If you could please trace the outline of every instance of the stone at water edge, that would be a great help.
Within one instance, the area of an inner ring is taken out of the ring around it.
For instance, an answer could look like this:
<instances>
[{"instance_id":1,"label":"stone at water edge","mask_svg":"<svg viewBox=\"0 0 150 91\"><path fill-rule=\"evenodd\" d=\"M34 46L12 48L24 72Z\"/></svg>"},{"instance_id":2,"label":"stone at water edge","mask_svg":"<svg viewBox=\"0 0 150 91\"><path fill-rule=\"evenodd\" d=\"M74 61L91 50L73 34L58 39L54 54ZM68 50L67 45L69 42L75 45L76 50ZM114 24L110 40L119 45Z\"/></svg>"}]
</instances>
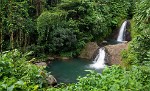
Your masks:
<instances>
[{"instance_id":1,"label":"stone at water edge","mask_svg":"<svg viewBox=\"0 0 150 91\"><path fill-rule=\"evenodd\" d=\"M47 66L47 63L45 62L39 62L34 64L38 65L36 66Z\"/></svg>"},{"instance_id":2,"label":"stone at water edge","mask_svg":"<svg viewBox=\"0 0 150 91\"><path fill-rule=\"evenodd\" d=\"M69 60L71 58L67 57L61 57L62 60Z\"/></svg>"},{"instance_id":3,"label":"stone at water edge","mask_svg":"<svg viewBox=\"0 0 150 91\"><path fill-rule=\"evenodd\" d=\"M46 78L47 81L49 85L53 86L57 85L57 81L54 77L53 75L48 75Z\"/></svg>"},{"instance_id":4,"label":"stone at water edge","mask_svg":"<svg viewBox=\"0 0 150 91\"><path fill-rule=\"evenodd\" d=\"M49 61L56 59L53 57L49 57L46 59L51 60Z\"/></svg>"},{"instance_id":5,"label":"stone at water edge","mask_svg":"<svg viewBox=\"0 0 150 91\"><path fill-rule=\"evenodd\" d=\"M70 60L72 58L68 57L55 55L54 58L54 59L61 60Z\"/></svg>"},{"instance_id":6,"label":"stone at water edge","mask_svg":"<svg viewBox=\"0 0 150 91\"><path fill-rule=\"evenodd\" d=\"M99 47L96 42L90 42L88 43L87 43L85 47L81 52L79 56L79 58L81 58L91 60L95 52L95 51L99 49Z\"/></svg>"},{"instance_id":7,"label":"stone at water edge","mask_svg":"<svg viewBox=\"0 0 150 91\"><path fill-rule=\"evenodd\" d=\"M43 72L45 71L40 71L40 75L44 77L42 78L44 78L48 85L53 86L57 85L57 81L55 77L49 73Z\"/></svg>"}]
</instances>

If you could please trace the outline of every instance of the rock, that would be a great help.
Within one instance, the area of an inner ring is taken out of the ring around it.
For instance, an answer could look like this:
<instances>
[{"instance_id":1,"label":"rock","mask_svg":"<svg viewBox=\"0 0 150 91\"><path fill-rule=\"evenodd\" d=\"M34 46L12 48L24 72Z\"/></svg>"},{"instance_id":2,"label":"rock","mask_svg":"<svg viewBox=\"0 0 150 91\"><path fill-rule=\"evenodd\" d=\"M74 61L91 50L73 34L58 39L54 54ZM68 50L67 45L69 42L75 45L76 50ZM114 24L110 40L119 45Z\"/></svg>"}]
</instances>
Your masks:
<instances>
[{"instance_id":1,"label":"rock","mask_svg":"<svg viewBox=\"0 0 150 91\"><path fill-rule=\"evenodd\" d=\"M42 72L41 70L40 75L42 75L44 80L45 77L45 81L46 81L48 85L53 86L57 85L57 81L54 76L49 73L47 73L43 71Z\"/></svg>"},{"instance_id":2,"label":"rock","mask_svg":"<svg viewBox=\"0 0 150 91\"><path fill-rule=\"evenodd\" d=\"M36 66L47 66L47 63L45 62L39 62L34 64L38 65Z\"/></svg>"},{"instance_id":3,"label":"rock","mask_svg":"<svg viewBox=\"0 0 150 91\"><path fill-rule=\"evenodd\" d=\"M48 57L48 60L54 60L54 57Z\"/></svg>"},{"instance_id":4,"label":"rock","mask_svg":"<svg viewBox=\"0 0 150 91\"><path fill-rule=\"evenodd\" d=\"M124 43L120 43L115 45L108 45L104 47L107 49L108 55L110 61L110 65L117 64L117 65L121 65L122 63L121 53L123 50L127 50L128 48L128 42L122 42Z\"/></svg>"},{"instance_id":5,"label":"rock","mask_svg":"<svg viewBox=\"0 0 150 91\"><path fill-rule=\"evenodd\" d=\"M61 57L62 60L69 60L71 58L67 57Z\"/></svg>"},{"instance_id":6,"label":"rock","mask_svg":"<svg viewBox=\"0 0 150 91\"><path fill-rule=\"evenodd\" d=\"M104 45L107 45L109 43L106 41L102 41L103 46Z\"/></svg>"},{"instance_id":7,"label":"rock","mask_svg":"<svg viewBox=\"0 0 150 91\"><path fill-rule=\"evenodd\" d=\"M131 33L128 31L126 31L125 36L126 36L125 39L127 41L131 41Z\"/></svg>"},{"instance_id":8,"label":"rock","mask_svg":"<svg viewBox=\"0 0 150 91\"><path fill-rule=\"evenodd\" d=\"M65 61L71 59L68 57L56 56L54 56L54 59L65 60Z\"/></svg>"},{"instance_id":9,"label":"rock","mask_svg":"<svg viewBox=\"0 0 150 91\"><path fill-rule=\"evenodd\" d=\"M88 59L88 60L92 59L93 55L94 55L95 51L99 49L99 47L96 42L91 42L87 43L85 47L81 52L79 56L79 58L81 58Z\"/></svg>"},{"instance_id":10,"label":"rock","mask_svg":"<svg viewBox=\"0 0 150 91\"><path fill-rule=\"evenodd\" d=\"M103 47L109 44L108 43L105 39L104 41L98 43L98 46Z\"/></svg>"},{"instance_id":11,"label":"rock","mask_svg":"<svg viewBox=\"0 0 150 91\"><path fill-rule=\"evenodd\" d=\"M110 57L109 56L108 50L104 47L105 49L105 57L104 61L105 59L105 64L109 66L110 65L111 65Z\"/></svg>"},{"instance_id":12,"label":"rock","mask_svg":"<svg viewBox=\"0 0 150 91\"><path fill-rule=\"evenodd\" d=\"M49 85L53 86L57 85L57 80L55 79L53 75L48 75L46 79Z\"/></svg>"}]
</instances>

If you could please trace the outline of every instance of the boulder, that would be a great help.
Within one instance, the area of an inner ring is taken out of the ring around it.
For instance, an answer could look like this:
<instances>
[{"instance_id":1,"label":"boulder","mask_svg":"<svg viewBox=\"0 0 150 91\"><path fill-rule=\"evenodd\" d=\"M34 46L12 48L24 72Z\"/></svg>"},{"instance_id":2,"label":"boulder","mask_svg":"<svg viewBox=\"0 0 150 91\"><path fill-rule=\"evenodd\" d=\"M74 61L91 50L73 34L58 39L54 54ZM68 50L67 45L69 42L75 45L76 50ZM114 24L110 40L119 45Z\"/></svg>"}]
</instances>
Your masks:
<instances>
[{"instance_id":1,"label":"boulder","mask_svg":"<svg viewBox=\"0 0 150 91\"><path fill-rule=\"evenodd\" d=\"M46 79L49 85L53 86L57 85L57 80L55 79L53 75L48 75Z\"/></svg>"},{"instance_id":2,"label":"boulder","mask_svg":"<svg viewBox=\"0 0 150 91\"><path fill-rule=\"evenodd\" d=\"M62 60L69 60L71 58L67 57L61 57Z\"/></svg>"},{"instance_id":3,"label":"boulder","mask_svg":"<svg viewBox=\"0 0 150 91\"><path fill-rule=\"evenodd\" d=\"M47 58L47 60L54 60L55 58L50 56L50 57Z\"/></svg>"},{"instance_id":4,"label":"boulder","mask_svg":"<svg viewBox=\"0 0 150 91\"><path fill-rule=\"evenodd\" d=\"M96 42L90 42L88 43L87 43L85 47L81 52L79 56L79 58L81 58L88 59L88 60L92 59L92 58L94 54L99 48L99 47Z\"/></svg>"},{"instance_id":5,"label":"boulder","mask_svg":"<svg viewBox=\"0 0 150 91\"><path fill-rule=\"evenodd\" d=\"M110 64L109 62L110 65L116 64L117 65L121 65L122 63L121 53L123 50L127 50L128 48L128 43L127 42L123 42L118 44L112 45L108 45L104 47L107 49L108 56L110 61L109 60Z\"/></svg>"},{"instance_id":6,"label":"boulder","mask_svg":"<svg viewBox=\"0 0 150 91\"><path fill-rule=\"evenodd\" d=\"M38 65L36 66L47 66L47 63L45 62L39 62L34 64Z\"/></svg>"},{"instance_id":7,"label":"boulder","mask_svg":"<svg viewBox=\"0 0 150 91\"><path fill-rule=\"evenodd\" d=\"M68 57L55 55L54 58L54 59L63 60L70 60L70 58Z\"/></svg>"}]
</instances>

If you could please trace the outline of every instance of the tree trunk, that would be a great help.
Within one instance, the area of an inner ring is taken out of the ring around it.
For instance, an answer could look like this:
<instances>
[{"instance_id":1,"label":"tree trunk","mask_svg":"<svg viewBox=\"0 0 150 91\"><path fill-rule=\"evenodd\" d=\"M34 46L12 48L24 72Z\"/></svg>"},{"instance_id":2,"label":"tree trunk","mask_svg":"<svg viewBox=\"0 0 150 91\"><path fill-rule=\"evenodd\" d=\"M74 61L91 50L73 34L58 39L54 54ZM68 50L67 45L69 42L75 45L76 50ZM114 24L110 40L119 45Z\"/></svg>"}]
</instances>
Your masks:
<instances>
[{"instance_id":1,"label":"tree trunk","mask_svg":"<svg viewBox=\"0 0 150 91\"><path fill-rule=\"evenodd\" d=\"M41 12L41 0L37 0L36 3L36 15L39 16Z\"/></svg>"},{"instance_id":2,"label":"tree trunk","mask_svg":"<svg viewBox=\"0 0 150 91\"><path fill-rule=\"evenodd\" d=\"M3 34L2 36L3 32L2 34L3 30L2 32L2 25L0 29L1 30L0 33L0 52L2 52L2 48L3 38Z\"/></svg>"},{"instance_id":3,"label":"tree trunk","mask_svg":"<svg viewBox=\"0 0 150 91\"><path fill-rule=\"evenodd\" d=\"M2 21L0 21L0 52L2 52L2 46L1 48L2 42ZM2 17L2 1L0 1L0 17Z\"/></svg>"},{"instance_id":4,"label":"tree trunk","mask_svg":"<svg viewBox=\"0 0 150 91\"><path fill-rule=\"evenodd\" d=\"M3 30L3 22L2 24L3 21L4 20L0 21L0 52L2 52L2 48L3 36L2 38L3 34L2 36L3 32L2 34ZM2 7L0 7L0 17L2 17L2 10L1 11ZM1 2L1 4L2 4L2 3ZM3 19L4 18L2 18L2 19Z\"/></svg>"},{"instance_id":5,"label":"tree trunk","mask_svg":"<svg viewBox=\"0 0 150 91\"><path fill-rule=\"evenodd\" d=\"M27 34L25 33L24 45L24 51L27 45Z\"/></svg>"},{"instance_id":6,"label":"tree trunk","mask_svg":"<svg viewBox=\"0 0 150 91\"><path fill-rule=\"evenodd\" d=\"M47 28L46 35L46 45L48 41L49 29L49 28Z\"/></svg>"},{"instance_id":7,"label":"tree trunk","mask_svg":"<svg viewBox=\"0 0 150 91\"><path fill-rule=\"evenodd\" d=\"M16 45L18 49L19 46L19 31L17 31L16 38Z\"/></svg>"},{"instance_id":8,"label":"tree trunk","mask_svg":"<svg viewBox=\"0 0 150 91\"><path fill-rule=\"evenodd\" d=\"M11 42L11 48L14 49L14 41L13 34L14 36L13 31L11 31L11 38L10 36L11 40L10 38Z\"/></svg>"},{"instance_id":9,"label":"tree trunk","mask_svg":"<svg viewBox=\"0 0 150 91\"><path fill-rule=\"evenodd\" d=\"M21 49L22 41L22 34L20 29L19 34L19 40L20 44L19 42L20 46L19 46Z\"/></svg>"},{"instance_id":10,"label":"tree trunk","mask_svg":"<svg viewBox=\"0 0 150 91\"><path fill-rule=\"evenodd\" d=\"M9 8L10 8L9 12L9 16L8 16L10 24L10 26L9 30L11 34L10 35L10 43L12 50L14 48L13 43L14 40L13 37L14 34L13 33L12 26L13 28L12 23L12 13L11 15L12 11L12 0L9 0L9 4L10 4Z\"/></svg>"}]
</instances>

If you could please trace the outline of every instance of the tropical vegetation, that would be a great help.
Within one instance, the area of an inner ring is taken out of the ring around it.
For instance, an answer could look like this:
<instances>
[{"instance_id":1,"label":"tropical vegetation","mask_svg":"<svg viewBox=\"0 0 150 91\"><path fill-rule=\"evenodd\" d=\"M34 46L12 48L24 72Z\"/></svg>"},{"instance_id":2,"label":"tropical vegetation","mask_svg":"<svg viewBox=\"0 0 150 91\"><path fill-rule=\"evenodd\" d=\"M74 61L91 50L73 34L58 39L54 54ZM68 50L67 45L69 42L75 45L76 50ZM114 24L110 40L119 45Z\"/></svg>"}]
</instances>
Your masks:
<instances>
[{"instance_id":1,"label":"tropical vegetation","mask_svg":"<svg viewBox=\"0 0 150 91\"><path fill-rule=\"evenodd\" d=\"M150 89L149 85L150 81L150 17L150 4L149 0L92 0L28 0L0 0L0 48L1 52L0 61L0 90L3 91L45 91L111 91L149 91ZM56 55L63 56L74 57L78 56L81 50L87 42L94 41L100 42L106 38L120 26L121 22L126 19L130 19L131 23L131 27L130 31L132 36L132 41L129 42L129 46L128 50L124 51L122 55L124 66L114 66L108 67L103 70L102 74L92 71L84 77L79 77L77 83L69 84L63 84L59 87L55 88L49 86L46 80L46 75L48 74L42 67L38 67L31 62L32 58L37 57L44 55Z\"/></svg>"}]
</instances>

